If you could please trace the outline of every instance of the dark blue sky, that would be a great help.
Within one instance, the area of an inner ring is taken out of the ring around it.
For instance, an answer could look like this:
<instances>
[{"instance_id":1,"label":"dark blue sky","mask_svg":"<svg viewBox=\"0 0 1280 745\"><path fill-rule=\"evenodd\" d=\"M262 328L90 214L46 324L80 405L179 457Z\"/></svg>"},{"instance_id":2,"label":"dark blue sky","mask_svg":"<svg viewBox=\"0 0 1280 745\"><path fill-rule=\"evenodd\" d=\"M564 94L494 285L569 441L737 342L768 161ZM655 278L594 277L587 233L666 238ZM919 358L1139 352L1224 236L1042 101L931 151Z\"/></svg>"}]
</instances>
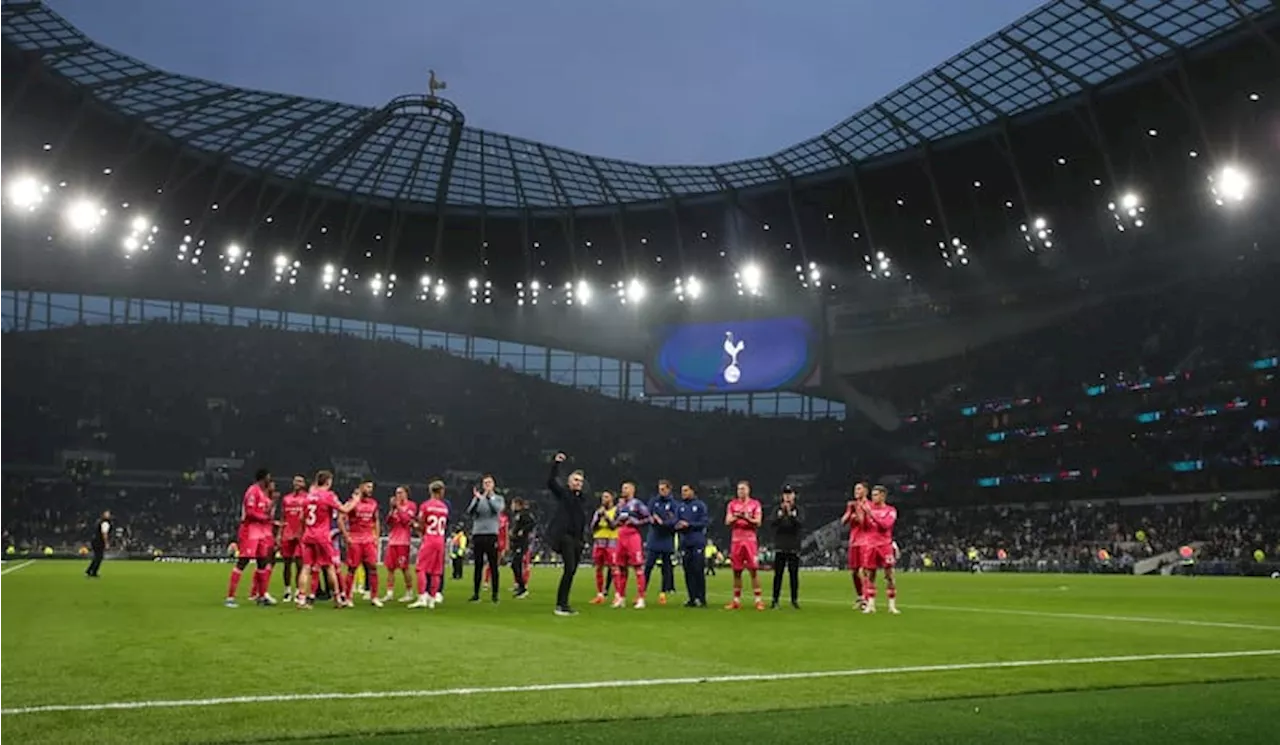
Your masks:
<instances>
[{"instance_id":1,"label":"dark blue sky","mask_svg":"<svg viewBox=\"0 0 1280 745\"><path fill-rule=\"evenodd\" d=\"M429 67L450 85L446 95L464 110L470 124L596 154L655 163L708 163L766 154L823 130L1039 5L1036 0L456 0L50 0L50 5L98 41L165 69L231 84L365 105L380 105L396 95L424 91Z\"/></svg>"}]
</instances>

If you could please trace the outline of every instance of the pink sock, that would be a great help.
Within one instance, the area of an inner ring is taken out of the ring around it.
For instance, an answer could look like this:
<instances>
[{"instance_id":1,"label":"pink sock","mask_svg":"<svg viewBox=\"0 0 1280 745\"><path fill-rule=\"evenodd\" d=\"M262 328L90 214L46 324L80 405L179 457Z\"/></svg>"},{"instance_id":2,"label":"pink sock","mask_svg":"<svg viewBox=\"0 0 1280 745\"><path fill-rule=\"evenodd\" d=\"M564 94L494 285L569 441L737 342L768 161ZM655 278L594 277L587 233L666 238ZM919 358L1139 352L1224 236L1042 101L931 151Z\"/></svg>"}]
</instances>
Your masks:
<instances>
[{"instance_id":1,"label":"pink sock","mask_svg":"<svg viewBox=\"0 0 1280 745\"><path fill-rule=\"evenodd\" d=\"M227 595L228 598L235 598L243 572L238 566L231 571Z\"/></svg>"}]
</instances>

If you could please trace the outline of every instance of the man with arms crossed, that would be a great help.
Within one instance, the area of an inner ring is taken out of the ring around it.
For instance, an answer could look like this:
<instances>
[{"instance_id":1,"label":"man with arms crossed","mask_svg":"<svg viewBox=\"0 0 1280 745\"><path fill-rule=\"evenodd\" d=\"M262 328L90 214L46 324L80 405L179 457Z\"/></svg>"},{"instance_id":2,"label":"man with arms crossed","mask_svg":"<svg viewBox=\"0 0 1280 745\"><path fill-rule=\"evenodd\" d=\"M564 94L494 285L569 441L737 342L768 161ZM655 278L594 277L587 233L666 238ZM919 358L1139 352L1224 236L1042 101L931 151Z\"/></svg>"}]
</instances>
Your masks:
<instances>
[{"instance_id":1,"label":"man with arms crossed","mask_svg":"<svg viewBox=\"0 0 1280 745\"><path fill-rule=\"evenodd\" d=\"M899 611L896 606L895 549L892 532L897 518L896 508L886 503L888 488L877 484L871 491L871 501L863 509L864 530L868 533L861 559L864 595L866 601L863 613L875 613L875 573L878 568L884 568L888 603L888 612L897 615Z\"/></svg>"},{"instance_id":2,"label":"man with arms crossed","mask_svg":"<svg viewBox=\"0 0 1280 745\"><path fill-rule=\"evenodd\" d=\"M388 541L384 558L384 565L388 573L388 586L384 601L389 601L394 597L396 572L400 571L405 587L405 593L398 601L406 603L414 600L414 587L408 566L410 557L412 528L416 517L416 506L409 498L409 490L407 486L398 486L393 495L387 519L388 529Z\"/></svg>"},{"instance_id":3,"label":"man with arms crossed","mask_svg":"<svg viewBox=\"0 0 1280 745\"><path fill-rule=\"evenodd\" d=\"M317 571L322 571L327 578L329 587L333 588L335 608L347 607L334 567L336 555L333 543L332 527L334 514L347 514L355 509L360 500L356 494L347 503L341 503L331 489L333 474L325 469L317 472L313 486L304 503L304 531L302 541L302 567L295 602L298 609L310 609L309 597L314 597L313 577Z\"/></svg>"},{"instance_id":4,"label":"man with arms crossed","mask_svg":"<svg viewBox=\"0 0 1280 745\"><path fill-rule=\"evenodd\" d=\"M680 545L682 553L682 563L689 597L685 604L686 607L706 607L706 585L704 569L706 538L706 531L709 521L708 507L698 498L692 485L686 484L681 487L681 502L677 508L675 529L680 538Z\"/></svg>"},{"instance_id":5,"label":"man with arms crossed","mask_svg":"<svg viewBox=\"0 0 1280 745\"><path fill-rule=\"evenodd\" d=\"M615 597L612 608L621 608L625 606L628 575L628 568L634 568L638 593L634 608L643 610L646 605L645 599L647 583L643 569L645 563L641 530L643 526L650 523L650 516L645 503L636 497L636 484L628 480L621 485L620 493L621 497L617 513L619 528L617 568L617 576L615 580Z\"/></svg>"},{"instance_id":6,"label":"man with arms crossed","mask_svg":"<svg viewBox=\"0 0 1280 745\"><path fill-rule=\"evenodd\" d=\"M416 567L418 599L407 607L434 609L443 599L441 590L444 578L445 542L449 519L449 506L444 500L445 484L437 479L429 484L429 499L422 503L419 509L418 524L421 537ZM480 569L476 566L477 582Z\"/></svg>"},{"instance_id":7,"label":"man with arms crossed","mask_svg":"<svg viewBox=\"0 0 1280 745\"><path fill-rule=\"evenodd\" d=\"M854 488L854 499L847 504L846 509L841 518L841 523L849 527L848 550L848 567L851 574L855 596L855 608L862 611L865 607L865 600L863 591L864 583L862 568L862 550L868 537L864 528L865 507L870 493L869 486L864 482L858 482Z\"/></svg>"},{"instance_id":8,"label":"man with arms crossed","mask_svg":"<svg viewBox=\"0 0 1280 745\"><path fill-rule=\"evenodd\" d=\"M231 608L237 607L236 594L243 573L251 559L256 561L255 575L252 582L252 589L256 589L261 583L260 575L265 573L267 565L267 551L273 529L271 514L271 502L268 492L271 476L267 469L259 469L255 474L254 482L247 488L242 501L241 526L239 532L239 556L230 576L224 606Z\"/></svg>"},{"instance_id":9,"label":"man with arms crossed","mask_svg":"<svg viewBox=\"0 0 1280 745\"><path fill-rule=\"evenodd\" d=\"M284 564L283 573L285 591L283 599L287 603L294 599L294 582L295 568L300 575L301 541L304 528L304 506L307 494L307 481L304 475L295 475L292 480L291 491L282 497L282 512L283 524L281 533L280 552Z\"/></svg>"},{"instance_id":10,"label":"man with arms crossed","mask_svg":"<svg viewBox=\"0 0 1280 745\"><path fill-rule=\"evenodd\" d=\"M555 612L556 616L572 616L577 614L570 605L572 585L579 561L587 522L584 472L575 469L562 483L559 476L559 470L567 458L566 453L558 452L553 459L547 485L555 500L555 508L550 521L547 533L547 545L562 557L563 569L558 588Z\"/></svg>"},{"instance_id":11,"label":"man with arms crossed","mask_svg":"<svg viewBox=\"0 0 1280 745\"><path fill-rule=\"evenodd\" d=\"M758 573L758 547L757 532L762 523L762 508L759 502L751 497L749 481L743 480L737 483L737 496L727 504L725 524L731 528L731 548L730 559L733 576L733 600L724 607L732 611L741 608L742 574L744 569L750 573L756 610L765 610Z\"/></svg>"}]
</instances>

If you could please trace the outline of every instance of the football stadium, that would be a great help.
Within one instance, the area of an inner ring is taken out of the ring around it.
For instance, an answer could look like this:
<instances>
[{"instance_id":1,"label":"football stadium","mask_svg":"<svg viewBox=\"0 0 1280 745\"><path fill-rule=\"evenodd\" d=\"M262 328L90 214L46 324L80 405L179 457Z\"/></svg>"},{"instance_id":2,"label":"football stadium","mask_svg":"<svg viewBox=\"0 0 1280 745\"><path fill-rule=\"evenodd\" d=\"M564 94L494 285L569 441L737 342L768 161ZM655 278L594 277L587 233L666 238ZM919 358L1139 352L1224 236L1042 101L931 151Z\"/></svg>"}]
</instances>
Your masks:
<instances>
[{"instance_id":1,"label":"football stadium","mask_svg":"<svg viewBox=\"0 0 1280 745\"><path fill-rule=\"evenodd\" d=\"M591 155L472 126L440 79L375 108L248 89L169 72L97 41L43 2L3 2L3 591L0 732L17 743L408 742L1000 743L1267 742L1280 719L1280 302L1280 8L1274 0L1052 0L815 136L763 157L711 165L650 165Z\"/></svg>"}]
</instances>

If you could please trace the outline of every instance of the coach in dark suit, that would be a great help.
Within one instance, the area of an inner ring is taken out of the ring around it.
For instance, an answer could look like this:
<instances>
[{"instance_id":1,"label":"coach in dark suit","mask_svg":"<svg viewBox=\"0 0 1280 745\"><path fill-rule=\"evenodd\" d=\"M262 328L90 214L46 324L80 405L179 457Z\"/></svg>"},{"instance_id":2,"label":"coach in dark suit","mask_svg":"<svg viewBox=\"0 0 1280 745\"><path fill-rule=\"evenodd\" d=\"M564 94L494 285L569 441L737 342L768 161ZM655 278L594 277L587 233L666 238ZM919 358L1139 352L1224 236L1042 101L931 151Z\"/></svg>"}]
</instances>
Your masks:
<instances>
[{"instance_id":1,"label":"coach in dark suit","mask_svg":"<svg viewBox=\"0 0 1280 745\"><path fill-rule=\"evenodd\" d=\"M580 470L574 470L562 481L559 470L567 457L564 452L558 452L554 457L547 485L554 498L555 505L547 531L547 545L562 557L563 571L558 588L555 614L562 616L576 615L569 602L573 582L582 552L587 521L586 511L588 506L584 488L585 474Z\"/></svg>"}]
</instances>

